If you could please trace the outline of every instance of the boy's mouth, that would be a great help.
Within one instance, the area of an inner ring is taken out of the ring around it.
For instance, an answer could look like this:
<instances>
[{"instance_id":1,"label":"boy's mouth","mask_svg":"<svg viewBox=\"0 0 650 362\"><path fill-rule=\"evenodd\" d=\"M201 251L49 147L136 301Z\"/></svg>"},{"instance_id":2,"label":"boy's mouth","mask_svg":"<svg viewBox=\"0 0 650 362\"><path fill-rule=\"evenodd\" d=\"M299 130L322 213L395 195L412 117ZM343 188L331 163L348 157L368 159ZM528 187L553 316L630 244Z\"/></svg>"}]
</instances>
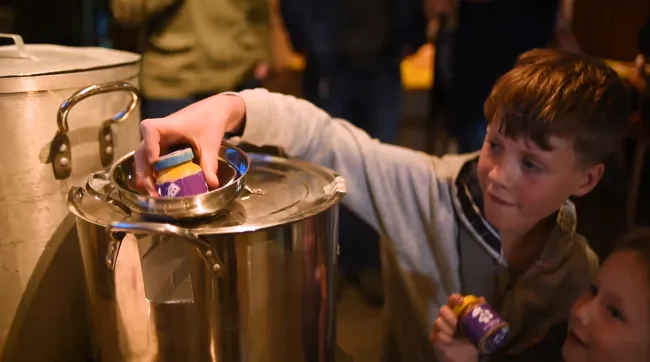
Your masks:
<instances>
[{"instance_id":1,"label":"boy's mouth","mask_svg":"<svg viewBox=\"0 0 650 362\"><path fill-rule=\"evenodd\" d=\"M568 341L572 343L583 348L589 348L589 345L572 329L570 329L567 338L568 336Z\"/></svg>"},{"instance_id":2,"label":"boy's mouth","mask_svg":"<svg viewBox=\"0 0 650 362\"><path fill-rule=\"evenodd\" d=\"M514 206L515 204L511 202L509 202L503 199L496 196L490 192L488 191L487 193L490 199L494 202L499 205L506 206Z\"/></svg>"}]
</instances>

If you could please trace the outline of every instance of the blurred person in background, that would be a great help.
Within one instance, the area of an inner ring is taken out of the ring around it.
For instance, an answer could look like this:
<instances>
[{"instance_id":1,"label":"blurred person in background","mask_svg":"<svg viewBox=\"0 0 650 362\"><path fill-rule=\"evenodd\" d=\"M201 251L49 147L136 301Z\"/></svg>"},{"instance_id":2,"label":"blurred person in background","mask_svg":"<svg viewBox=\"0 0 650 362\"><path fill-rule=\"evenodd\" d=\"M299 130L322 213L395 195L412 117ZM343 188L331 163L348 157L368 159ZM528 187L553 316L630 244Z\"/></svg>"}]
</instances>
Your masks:
<instances>
[{"instance_id":1,"label":"blurred person in background","mask_svg":"<svg viewBox=\"0 0 650 362\"><path fill-rule=\"evenodd\" d=\"M650 74L646 70L650 60L650 17L649 15L644 24L639 31L637 37L637 41L640 53L635 60L636 75L634 76L632 81L635 88L646 91L650 88L650 84L648 84Z\"/></svg>"},{"instance_id":2,"label":"blurred person in background","mask_svg":"<svg viewBox=\"0 0 650 362\"><path fill-rule=\"evenodd\" d=\"M305 56L306 64L302 82L303 96L335 117L347 119L384 143L397 143L401 112L402 86L400 64L404 57L418 50L426 42L426 18L423 12L421 0L279 0L280 12L294 50ZM342 208L340 215L340 260L341 272L348 280L359 283L361 293L370 304L381 304L383 299L379 269L379 238L377 233L349 210Z\"/></svg>"},{"instance_id":3,"label":"blurred person in background","mask_svg":"<svg viewBox=\"0 0 650 362\"><path fill-rule=\"evenodd\" d=\"M210 95L220 92L259 87L268 74L271 49L270 32L270 12L268 0L109 0L113 15L118 22L127 25L145 26L147 40L142 59L141 88L143 96L143 118L159 118L164 117Z\"/></svg>"},{"instance_id":4,"label":"blurred person in background","mask_svg":"<svg viewBox=\"0 0 650 362\"><path fill-rule=\"evenodd\" d=\"M636 90L636 94L638 98L638 107L641 112L642 118L646 132L650 129L650 71L647 70L650 66L650 15L638 33L637 40L640 53L635 60L635 71L630 80L632 87Z\"/></svg>"},{"instance_id":5,"label":"blurred person in background","mask_svg":"<svg viewBox=\"0 0 650 362\"><path fill-rule=\"evenodd\" d=\"M458 152L463 153L476 151L481 148L486 132L486 122L483 116L483 104L497 78L512 68L518 56L528 50L547 47L554 43L560 48L575 52L580 51L571 29L571 23L573 16L574 0L425 0L424 6L429 18L436 21L441 19L443 40L452 44L441 48L442 52L436 54L436 58L444 67L443 59L448 65L444 69L436 70L436 82L448 79L446 95L437 90L433 90L434 107L439 99L448 99L449 112L446 121L447 132L458 142ZM445 76L441 77L443 71Z\"/></svg>"}]
</instances>

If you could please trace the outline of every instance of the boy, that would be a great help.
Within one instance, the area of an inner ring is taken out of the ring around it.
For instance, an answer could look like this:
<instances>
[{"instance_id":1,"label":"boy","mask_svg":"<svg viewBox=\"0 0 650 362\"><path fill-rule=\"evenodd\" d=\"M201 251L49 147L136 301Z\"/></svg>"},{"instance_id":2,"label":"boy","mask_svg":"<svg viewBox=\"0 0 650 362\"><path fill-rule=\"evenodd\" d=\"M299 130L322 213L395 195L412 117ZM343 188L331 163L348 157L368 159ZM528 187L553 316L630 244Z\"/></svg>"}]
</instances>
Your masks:
<instances>
[{"instance_id":1,"label":"boy","mask_svg":"<svg viewBox=\"0 0 650 362\"><path fill-rule=\"evenodd\" d=\"M343 202L387 238L383 257L386 291L386 333L383 345L385 361L415 362L437 359L427 337L440 307L454 291L484 296L511 325L512 337L504 352L514 354L544 338L549 328L568 315L569 308L597 269L597 259L583 238L575 233L576 214L569 197L584 195L594 188L604 171L603 160L612 151L626 127L629 103L624 86L612 70L592 59L555 50L534 50L523 55L516 66L499 80L485 105L488 133L480 154L450 155L440 158L378 142L344 120L335 119L306 101L261 90L216 95L163 119L142 121L143 142L136 153L139 181L155 195L150 165L173 144L187 140L198 150L209 186L217 186L216 170L217 148L224 132L239 133L247 143L280 145L289 155L336 169L348 182L348 193Z\"/></svg>"}]
</instances>

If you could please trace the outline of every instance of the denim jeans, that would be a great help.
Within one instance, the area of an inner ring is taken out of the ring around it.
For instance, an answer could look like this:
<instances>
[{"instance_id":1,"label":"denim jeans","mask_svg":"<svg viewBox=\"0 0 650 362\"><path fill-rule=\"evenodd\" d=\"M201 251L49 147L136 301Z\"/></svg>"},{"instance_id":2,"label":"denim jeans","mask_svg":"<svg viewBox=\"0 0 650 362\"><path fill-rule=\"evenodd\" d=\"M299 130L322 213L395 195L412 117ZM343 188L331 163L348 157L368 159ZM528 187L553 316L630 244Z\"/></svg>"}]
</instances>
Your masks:
<instances>
[{"instance_id":1,"label":"denim jeans","mask_svg":"<svg viewBox=\"0 0 650 362\"><path fill-rule=\"evenodd\" d=\"M143 119L152 118L163 118L184 108L194 103L211 96L215 94L210 93L208 94L197 94L190 97L177 99L143 99L142 106ZM239 84L234 90L238 91L255 88L263 86L260 80L254 79L249 79Z\"/></svg>"},{"instance_id":2,"label":"denim jeans","mask_svg":"<svg viewBox=\"0 0 650 362\"><path fill-rule=\"evenodd\" d=\"M341 66L334 69L325 76L309 66L309 61L303 76L303 90L305 98L323 109L334 117L345 119L369 133L371 137L376 138L385 143L397 143L401 112L402 86L400 68L398 63L391 60L372 71L351 69ZM380 264L379 253L379 234L356 215L343 206L340 211L339 239L340 249L339 267L344 274L355 275L363 268L378 268Z\"/></svg>"}]
</instances>

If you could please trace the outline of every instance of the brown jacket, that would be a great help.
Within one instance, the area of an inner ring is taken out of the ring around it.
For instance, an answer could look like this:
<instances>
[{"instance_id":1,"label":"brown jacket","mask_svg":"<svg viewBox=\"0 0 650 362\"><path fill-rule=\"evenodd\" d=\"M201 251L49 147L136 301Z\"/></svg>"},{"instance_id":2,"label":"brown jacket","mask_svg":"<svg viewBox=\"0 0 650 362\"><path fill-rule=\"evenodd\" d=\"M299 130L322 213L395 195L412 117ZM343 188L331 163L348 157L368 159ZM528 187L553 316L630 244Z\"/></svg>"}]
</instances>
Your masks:
<instances>
[{"instance_id":1,"label":"brown jacket","mask_svg":"<svg viewBox=\"0 0 650 362\"><path fill-rule=\"evenodd\" d=\"M187 97L194 94L209 93L231 90L239 83L252 76L256 65L270 59L270 14L268 0L111 0L111 7L115 18L120 22L126 24L146 25L148 34L147 45L143 55L142 84L143 95L151 99L175 99Z\"/></svg>"}]
</instances>

